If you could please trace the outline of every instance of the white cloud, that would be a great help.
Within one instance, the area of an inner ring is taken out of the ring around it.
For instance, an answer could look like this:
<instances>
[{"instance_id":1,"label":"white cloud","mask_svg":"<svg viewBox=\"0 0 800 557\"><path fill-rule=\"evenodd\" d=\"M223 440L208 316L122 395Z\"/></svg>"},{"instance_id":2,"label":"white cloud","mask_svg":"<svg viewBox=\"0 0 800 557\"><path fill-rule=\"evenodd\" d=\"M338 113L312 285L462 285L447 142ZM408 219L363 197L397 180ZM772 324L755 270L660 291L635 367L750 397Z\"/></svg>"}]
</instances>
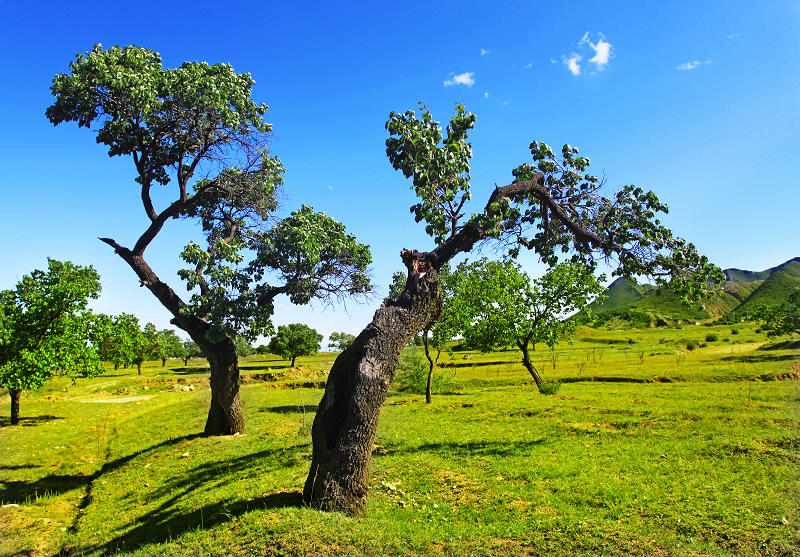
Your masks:
<instances>
[{"instance_id":1,"label":"white cloud","mask_svg":"<svg viewBox=\"0 0 800 557\"><path fill-rule=\"evenodd\" d=\"M474 77L475 73L473 72L465 72L461 74L455 75L450 79L448 79L443 82L444 86L463 85L470 87L475 83Z\"/></svg>"},{"instance_id":2,"label":"white cloud","mask_svg":"<svg viewBox=\"0 0 800 557\"><path fill-rule=\"evenodd\" d=\"M551 58L550 60L551 64L556 64L557 62L558 61L554 58Z\"/></svg>"},{"instance_id":3,"label":"white cloud","mask_svg":"<svg viewBox=\"0 0 800 557\"><path fill-rule=\"evenodd\" d=\"M594 51L594 56L587 61L593 63L598 71L602 71L609 63L613 46L608 42L604 40L605 38L601 32L597 41L595 44L591 41L589 32L587 31L578 43L581 46L586 45Z\"/></svg>"},{"instance_id":4,"label":"white cloud","mask_svg":"<svg viewBox=\"0 0 800 557\"><path fill-rule=\"evenodd\" d=\"M711 63L711 60L707 60L704 62L697 60L686 62L676 66L676 69L680 71L687 71L692 70L702 65L709 64Z\"/></svg>"},{"instance_id":5,"label":"white cloud","mask_svg":"<svg viewBox=\"0 0 800 557\"><path fill-rule=\"evenodd\" d=\"M481 56L484 56L490 53L490 50L482 48L480 50Z\"/></svg>"},{"instance_id":6,"label":"white cloud","mask_svg":"<svg viewBox=\"0 0 800 557\"><path fill-rule=\"evenodd\" d=\"M581 71L581 66L579 63L583 57L579 54L573 52L569 57L563 56L562 59L564 63L572 74L576 76L580 75Z\"/></svg>"},{"instance_id":7,"label":"white cloud","mask_svg":"<svg viewBox=\"0 0 800 557\"><path fill-rule=\"evenodd\" d=\"M484 92L484 97L488 99L489 95L489 93L488 92Z\"/></svg>"},{"instance_id":8,"label":"white cloud","mask_svg":"<svg viewBox=\"0 0 800 557\"><path fill-rule=\"evenodd\" d=\"M524 68L525 67L527 69L531 69L533 67L533 63L531 60L529 63L525 64ZM555 63L555 62L553 59L552 61Z\"/></svg>"},{"instance_id":9,"label":"white cloud","mask_svg":"<svg viewBox=\"0 0 800 557\"><path fill-rule=\"evenodd\" d=\"M727 39L734 39L739 37L740 35L740 33L736 32L738 33L734 33L727 35Z\"/></svg>"},{"instance_id":10,"label":"white cloud","mask_svg":"<svg viewBox=\"0 0 800 557\"><path fill-rule=\"evenodd\" d=\"M331 185L327 185L328 190L333 190L333 186Z\"/></svg>"}]
</instances>

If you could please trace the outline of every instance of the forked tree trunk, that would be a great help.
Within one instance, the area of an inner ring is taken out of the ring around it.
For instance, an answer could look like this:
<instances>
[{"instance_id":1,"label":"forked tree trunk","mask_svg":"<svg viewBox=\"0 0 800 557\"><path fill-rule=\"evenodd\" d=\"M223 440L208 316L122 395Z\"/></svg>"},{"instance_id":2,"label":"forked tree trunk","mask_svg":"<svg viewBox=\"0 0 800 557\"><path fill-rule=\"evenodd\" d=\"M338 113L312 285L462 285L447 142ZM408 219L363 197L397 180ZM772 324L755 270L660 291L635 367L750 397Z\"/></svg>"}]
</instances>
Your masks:
<instances>
[{"instance_id":1,"label":"forked tree trunk","mask_svg":"<svg viewBox=\"0 0 800 557\"><path fill-rule=\"evenodd\" d=\"M341 511L351 515L361 514L365 509L371 455L381 407L396 373L400 352L416 333L426 328L441 316L442 304L437 272L415 252L403 251L403 260L409 270L405 292L397 302L385 301L375 314L373 320L348 348L339 355L333 365L312 428L313 447L311 468L303 492L304 502L316 508L331 511Z\"/></svg>"},{"instance_id":2,"label":"forked tree trunk","mask_svg":"<svg viewBox=\"0 0 800 557\"><path fill-rule=\"evenodd\" d=\"M523 354L523 364L533 378L540 393L542 392L542 381L541 377L536 369L533 365L529 355L528 346L529 342L527 338L522 341L516 341Z\"/></svg>"},{"instance_id":3,"label":"forked tree trunk","mask_svg":"<svg viewBox=\"0 0 800 557\"><path fill-rule=\"evenodd\" d=\"M20 418L20 408L21 390L9 390L11 400L10 417L10 421L12 425L18 425Z\"/></svg>"}]
</instances>

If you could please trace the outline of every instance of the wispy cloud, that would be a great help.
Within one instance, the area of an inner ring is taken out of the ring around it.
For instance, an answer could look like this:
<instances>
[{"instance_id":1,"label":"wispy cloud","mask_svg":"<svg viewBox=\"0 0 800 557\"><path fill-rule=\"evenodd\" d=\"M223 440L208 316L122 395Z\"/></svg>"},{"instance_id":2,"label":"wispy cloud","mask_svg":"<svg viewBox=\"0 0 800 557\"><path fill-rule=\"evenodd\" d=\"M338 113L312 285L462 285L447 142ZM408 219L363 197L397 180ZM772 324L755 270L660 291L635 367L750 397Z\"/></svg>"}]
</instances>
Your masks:
<instances>
[{"instance_id":1,"label":"wispy cloud","mask_svg":"<svg viewBox=\"0 0 800 557\"><path fill-rule=\"evenodd\" d=\"M676 69L680 71L689 71L694 69L702 65L710 64L712 60L707 60L704 62L697 60L687 62L677 65Z\"/></svg>"},{"instance_id":2,"label":"wispy cloud","mask_svg":"<svg viewBox=\"0 0 800 557\"><path fill-rule=\"evenodd\" d=\"M734 33L728 34L726 38L730 40L733 39L738 38L740 35L740 33L736 32L738 33Z\"/></svg>"},{"instance_id":3,"label":"wispy cloud","mask_svg":"<svg viewBox=\"0 0 800 557\"><path fill-rule=\"evenodd\" d=\"M574 76L577 76L581 74L581 66L579 62L584 58L579 54L573 52L569 57L563 55L562 58L563 62Z\"/></svg>"},{"instance_id":4,"label":"wispy cloud","mask_svg":"<svg viewBox=\"0 0 800 557\"><path fill-rule=\"evenodd\" d=\"M587 73L586 67L592 68L591 74L602 71L609 66L610 61L613 56L613 46L602 33L598 33L597 41L593 41L590 32L587 31L577 43L578 48L578 52L573 52L568 55L562 55L562 61L570 72L575 76ZM586 56L586 66L582 66L580 63ZM555 63L555 59L551 59L551 62Z\"/></svg>"},{"instance_id":5,"label":"wispy cloud","mask_svg":"<svg viewBox=\"0 0 800 557\"><path fill-rule=\"evenodd\" d=\"M327 189L332 191L333 190L333 186L331 185L327 185Z\"/></svg>"},{"instance_id":6,"label":"wispy cloud","mask_svg":"<svg viewBox=\"0 0 800 557\"><path fill-rule=\"evenodd\" d=\"M480 52L481 56L484 56L490 53L490 50L482 48L481 47Z\"/></svg>"},{"instance_id":7,"label":"wispy cloud","mask_svg":"<svg viewBox=\"0 0 800 557\"><path fill-rule=\"evenodd\" d=\"M527 69L531 69L533 66L533 62L531 61L526 64L523 66Z\"/></svg>"},{"instance_id":8,"label":"wispy cloud","mask_svg":"<svg viewBox=\"0 0 800 557\"><path fill-rule=\"evenodd\" d=\"M488 100L489 94L488 92L484 92L484 98L487 98Z\"/></svg>"},{"instance_id":9,"label":"wispy cloud","mask_svg":"<svg viewBox=\"0 0 800 557\"><path fill-rule=\"evenodd\" d=\"M455 75L448 79L443 82L444 86L465 85L469 87L475 84L474 72L465 72L461 74Z\"/></svg>"}]
</instances>

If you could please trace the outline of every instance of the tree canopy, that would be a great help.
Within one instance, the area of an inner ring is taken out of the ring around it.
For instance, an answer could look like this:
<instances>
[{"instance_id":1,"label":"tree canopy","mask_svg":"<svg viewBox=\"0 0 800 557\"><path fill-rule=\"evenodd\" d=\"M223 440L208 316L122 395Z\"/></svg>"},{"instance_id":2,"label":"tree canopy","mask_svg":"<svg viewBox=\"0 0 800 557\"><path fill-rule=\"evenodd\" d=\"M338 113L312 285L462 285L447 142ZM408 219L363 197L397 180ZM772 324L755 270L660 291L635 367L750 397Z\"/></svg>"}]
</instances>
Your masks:
<instances>
[{"instance_id":1,"label":"tree canopy","mask_svg":"<svg viewBox=\"0 0 800 557\"><path fill-rule=\"evenodd\" d=\"M329 345L335 348L340 351L343 351L351 345L355 340L355 335L349 334L345 332L332 332L329 337Z\"/></svg>"},{"instance_id":2,"label":"tree canopy","mask_svg":"<svg viewBox=\"0 0 800 557\"><path fill-rule=\"evenodd\" d=\"M90 342L93 316L87 308L88 300L98 298L101 289L99 275L94 269L48 258L48 270L35 270L21 279L14 289L0 292L0 386L9 390L12 397L11 419L13 424L19 422L19 398L21 391L37 389L56 376L88 377L101 372L103 368L98 352Z\"/></svg>"},{"instance_id":3,"label":"tree canopy","mask_svg":"<svg viewBox=\"0 0 800 557\"><path fill-rule=\"evenodd\" d=\"M534 379L540 391L545 392L545 387L529 356L529 349L534 350L536 343L544 343L552 350L564 338L571 342L570 334L577 328L577 324L567 317L585 306L604 289L589 267L573 262L561 263L547 270L542 277L531 280L518 263L512 261L496 262L484 258L471 263L462 263L456 270L457 283L453 299L465 344L483 351L516 345L523 353L523 363Z\"/></svg>"}]
</instances>

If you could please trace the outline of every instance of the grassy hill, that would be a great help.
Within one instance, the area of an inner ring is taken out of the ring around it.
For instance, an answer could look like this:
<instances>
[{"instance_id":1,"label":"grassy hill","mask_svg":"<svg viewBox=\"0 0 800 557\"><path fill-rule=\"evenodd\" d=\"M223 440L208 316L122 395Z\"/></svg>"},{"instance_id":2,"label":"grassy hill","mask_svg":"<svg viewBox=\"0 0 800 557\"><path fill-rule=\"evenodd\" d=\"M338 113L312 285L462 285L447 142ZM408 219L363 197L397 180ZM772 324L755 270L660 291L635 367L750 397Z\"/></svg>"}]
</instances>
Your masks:
<instances>
[{"instance_id":1,"label":"grassy hill","mask_svg":"<svg viewBox=\"0 0 800 557\"><path fill-rule=\"evenodd\" d=\"M734 314L738 316L744 316L753 311L757 307L761 305L780 302L786 299L791 291L800 286L800 261L791 260L779 270L771 275L740 305L735 309Z\"/></svg>"},{"instance_id":2,"label":"grassy hill","mask_svg":"<svg viewBox=\"0 0 800 557\"><path fill-rule=\"evenodd\" d=\"M800 257L796 257L776 266L759 272L732 268L723 270L727 281L736 282L744 282L761 281L765 280L791 263L800 263Z\"/></svg>"}]
</instances>

